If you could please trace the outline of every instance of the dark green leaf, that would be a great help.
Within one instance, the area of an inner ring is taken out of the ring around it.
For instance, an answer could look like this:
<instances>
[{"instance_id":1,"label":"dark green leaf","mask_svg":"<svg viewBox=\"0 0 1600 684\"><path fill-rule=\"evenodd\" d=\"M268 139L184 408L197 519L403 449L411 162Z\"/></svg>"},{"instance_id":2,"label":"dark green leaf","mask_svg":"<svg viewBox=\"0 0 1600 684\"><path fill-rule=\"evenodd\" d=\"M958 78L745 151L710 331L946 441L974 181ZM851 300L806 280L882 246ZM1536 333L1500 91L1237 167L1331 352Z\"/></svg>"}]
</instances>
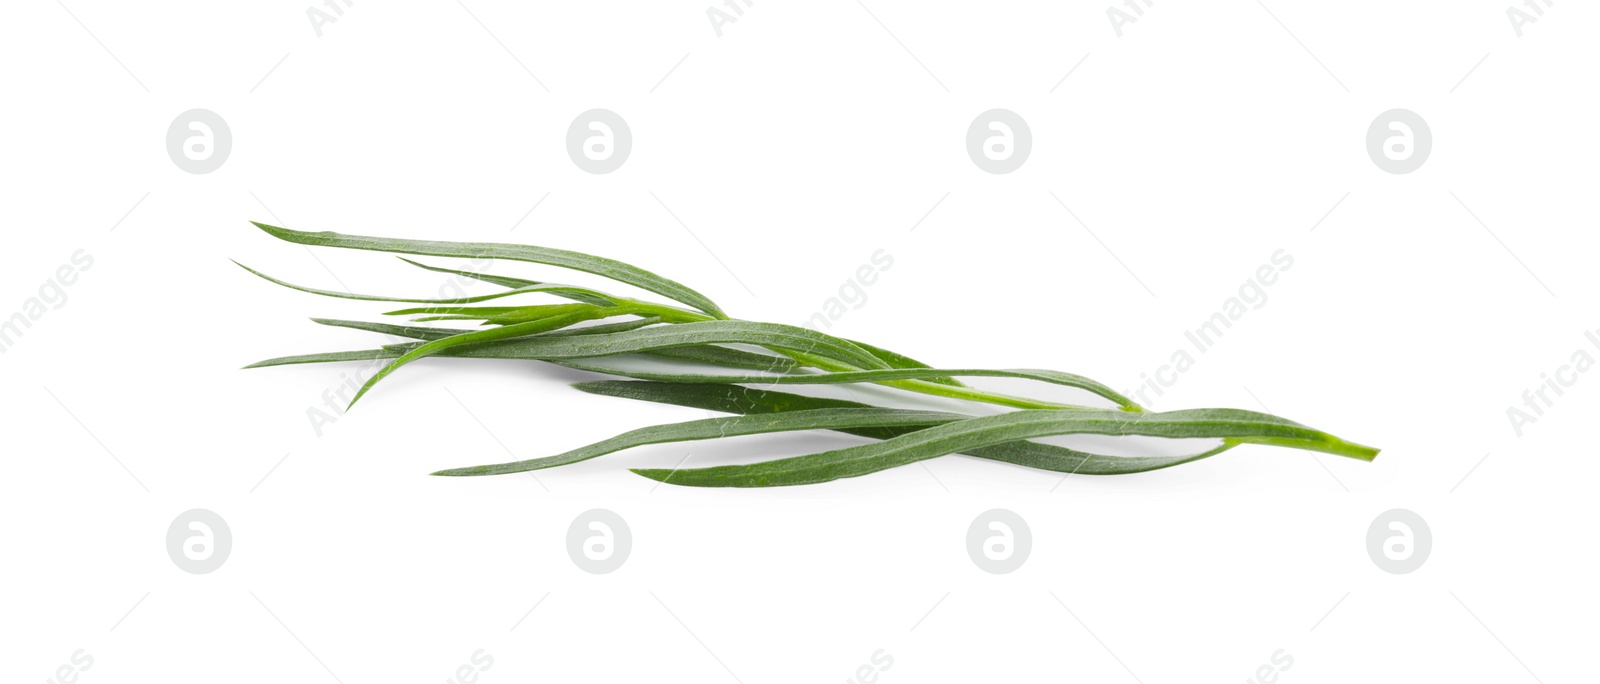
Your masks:
<instances>
[{"instance_id":1,"label":"dark green leaf","mask_svg":"<svg viewBox=\"0 0 1600 684\"><path fill-rule=\"evenodd\" d=\"M277 238L298 244L428 256L507 259L556 266L602 276L656 293L695 308L717 318L727 318L726 314L710 299L688 287L645 270L616 260L565 250L513 244L452 242L385 238L348 235L331 232L304 232L253 222L258 227Z\"/></svg>"},{"instance_id":2,"label":"dark green leaf","mask_svg":"<svg viewBox=\"0 0 1600 684\"><path fill-rule=\"evenodd\" d=\"M951 453L1023 439L1070 434L1134 435L1173 438L1217 438L1229 443L1264 444L1324 452L1369 461L1378 454L1375 449L1345 441L1297 423L1266 414L1235 409L1202 409L1161 413L1129 413L1117 411L1060 411L1028 410L974 418L928 428L876 443L754 464L683 470L637 469L633 472L659 481L682 485L716 487L759 487L810 484L863 475Z\"/></svg>"},{"instance_id":3,"label":"dark green leaf","mask_svg":"<svg viewBox=\"0 0 1600 684\"><path fill-rule=\"evenodd\" d=\"M881 425L936 425L962 419L961 415L938 412L876 408L833 408L770 414L715 418L641 428L624 433L612 438L554 456L514 462L452 469L432 473L445 476L470 476L508 474L562 466L641 445L722 438L735 436L820 429L835 429Z\"/></svg>"},{"instance_id":4,"label":"dark green leaf","mask_svg":"<svg viewBox=\"0 0 1600 684\"><path fill-rule=\"evenodd\" d=\"M358 294L300 286L265 274L242 264L234 262L246 271L275 284L294 290L330 297L366 301L406 303L461 304L486 301L521 294L542 293L555 295L586 302L595 302L589 305L614 306L618 303L603 293L591 289L551 283L538 283L510 290L475 296L454 298L400 298Z\"/></svg>"},{"instance_id":5,"label":"dark green leaf","mask_svg":"<svg viewBox=\"0 0 1600 684\"><path fill-rule=\"evenodd\" d=\"M740 386L632 381L597 381L573 384L574 388L590 393L739 414L760 414L835 408L877 408L867 404L837 399L806 396ZM966 455L1050 471L1091 475L1108 475L1146 472L1206 458L1231 448L1229 444L1197 454L1166 456L1106 456L1024 440L962 450ZM844 433L876 439L888 439L920 430L925 426L877 426L838 430Z\"/></svg>"}]
</instances>

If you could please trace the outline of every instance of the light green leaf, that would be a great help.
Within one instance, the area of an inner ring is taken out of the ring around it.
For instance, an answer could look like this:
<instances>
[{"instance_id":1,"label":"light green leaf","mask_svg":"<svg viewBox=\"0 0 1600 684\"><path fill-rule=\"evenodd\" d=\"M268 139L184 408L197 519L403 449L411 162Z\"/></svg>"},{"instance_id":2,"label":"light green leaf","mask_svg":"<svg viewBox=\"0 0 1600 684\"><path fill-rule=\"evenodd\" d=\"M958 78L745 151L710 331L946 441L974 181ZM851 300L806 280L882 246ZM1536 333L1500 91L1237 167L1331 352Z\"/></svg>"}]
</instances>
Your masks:
<instances>
[{"instance_id":1,"label":"light green leaf","mask_svg":"<svg viewBox=\"0 0 1600 684\"><path fill-rule=\"evenodd\" d=\"M455 335L430 341L404 353L380 370L362 386L350 402L350 407L380 381L399 368L417 360L465 345L478 344L544 332L566 327L582 321L608 317L613 310L592 306L590 311L583 311L481 331ZM571 339L580 339L585 336L576 336Z\"/></svg>"},{"instance_id":2,"label":"light green leaf","mask_svg":"<svg viewBox=\"0 0 1600 684\"><path fill-rule=\"evenodd\" d=\"M900 369L920 369L933 367L901 354L856 340L849 340L885 362L889 368ZM958 387L967 387L962 383L950 377L930 377L921 379L927 382Z\"/></svg>"}]
</instances>

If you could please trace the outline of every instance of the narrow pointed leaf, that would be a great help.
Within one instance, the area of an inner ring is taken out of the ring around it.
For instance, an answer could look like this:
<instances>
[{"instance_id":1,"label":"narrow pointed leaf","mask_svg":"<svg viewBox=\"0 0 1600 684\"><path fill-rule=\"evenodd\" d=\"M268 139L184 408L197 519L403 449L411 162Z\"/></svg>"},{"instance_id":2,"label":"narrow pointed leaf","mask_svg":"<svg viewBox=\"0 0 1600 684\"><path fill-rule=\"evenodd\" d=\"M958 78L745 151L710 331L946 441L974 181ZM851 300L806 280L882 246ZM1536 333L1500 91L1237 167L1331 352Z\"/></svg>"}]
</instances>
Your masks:
<instances>
[{"instance_id":1,"label":"narrow pointed leaf","mask_svg":"<svg viewBox=\"0 0 1600 684\"><path fill-rule=\"evenodd\" d=\"M453 298L402 298L372 295L365 295L300 286L271 276L234 261L246 271L275 284L294 290L330 297L363 301L436 304L462 304L486 301L521 294L546 293L580 301L592 306L616 306L616 302L603 293L588 288L552 283L537 283L509 290L481 295Z\"/></svg>"},{"instance_id":2,"label":"narrow pointed leaf","mask_svg":"<svg viewBox=\"0 0 1600 684\"><path fill-rule=\"evenodd\" d=\"M641 428L583 447L553 456L514 462L443 470L432 474L446 476L472 476L516 473L566 465L642 445L709 439L746 435L819 429L834 429L883 425L938 425L962 419L962 415L940 412L878 408L831 408L780 413L714 418Z\"/></svg>"},{"instance_id":3,"label":"narrow pointed leaf","mask_svg":"<svg viewBox=\"0 0 1600 684\"><path fill-rule=\"evenodd\" d=\"M779 384L810 385L864 383L879 383L902 380L926 380L939 377L992 377L1025 379L1082 389L1112 401L1125 408L1136 406L1133 402L1103 384L1078 375L1047 370L1021 369L885 369L865 371L846 371L826 373L779 375L735 375L632 371L617 374L645 380L692 384ZM612 372L601 368L584 368L604 372ZM583 367L588 365L578 361L572 365Z\"/></svg>"},{"instance_id":4,"label":"narrow pointed leaf","mask_svg":"<svg viewBox=\"0 0 1600 684\"><path fill-rule=\"evenodd\" d=\"M304 232L253 222L258 227L277 238L298 244L428 256L471 258L490 258L523 261L561 267L602 276L656 293L692 307L719 319L728 317L713 301L691 288L643 269L619 261L572 251L515 244L454 242L400 239L347 235L331 232Z\"/></svg>"},{"instance_id":5,"label":"narrow pointed leaf","mask_svg":"<svg viewBox=\"0 0 1600 684\"><path fill-rule=\"evenodd\" d=\"M694 346L659 349L642 353L661 358L705 364L734 369L763 371L775 373L790 372L799 368L800 364L789 358L713 345ZM602 373L619 374L613 369L608 369L597 364L581 364L595 367L583 369ZM578 367L579 363L565 362L569 367Z\"/></svg>"},{"instance_id":6,"label":"narrow pointed leaf","mask_svg":"<svg viewBox=\"0 0 1600 684\"><path fill-rule=\"evenodd\" d=\"M646 316L637 319L555 330L539 334L543 337L554 338L581 335L594 335L628 331L650 326L661 322L660 317Z\"/></svg>"},{"instance_id":7,"label":"narrow pointed leaf","mask_svg":"<svg viewBox=\"0 0 1600 684\"><path fill-rule=\"evenodd\" d=\"M320 363L361 361L396 358L400 356L399 352L382 349L376 349L312 354L280 357L256 362L243 367L247 369L289 365Z\"/></svg>"},{"instance_id":8,"label":"narrow pointed leaf","mask_svg":"<svg viewBox=\"0 0 1600 684\"><path fill-rule=\"evenodd\" d=\"M403 257L397 257L398 259L414 266L431 271L461 276L513 289L541 284L540 282L513 277L452 269L425 264ZM596 302L588 302L600 304Z\"/></svg>"},{"instance_id":9,"label":"narrow pointed leaf","mask_svg":"<svg viewBox=\"0 0 1600 684\"><path fill-rule=\"evenodd\" d=\"M589 393L738 414L757 414L835 408L876 408L868 404L838 399L808 396L747 387L636 381L593 381L573 384L575 388ZM1109 456L1089 453L1054 445L1022 440L962 450L965 455L1049 471L1090 475L1130 474L1157 470L1206 458L1236 446L1228 443L1197 454L1159 456ZM917 431L926 426L875 426L836 430L848 434L883 440Z\"/></svg>"},{"instance_id":10,"label":"narrow pointed leaf","mask_svg":"<svg viewBox=\"0 0 1600 684\"><path fill-rule=\"evenodd\" d=\"M312 321L322 325L347 328L416 339L430 340L477 331L444 328L437 328L422 326L405 326L383 323L316 318L311 318Z\"/></svg>"},{"instance_id":11,"label":"narrow pointed leaf","mask_svg":"<svg viewBox=\"0 0 1600 684\"><path fill-rule=\"evenodd\" d=\"M542 336L519 337L476 347L473 353L498 358L519 358L545 360L587 358L713 344L746 344L805 352L864 367L883 369L885 363L852 345L827 335L796 326L729 320L685 323L600 335L586 335L561 338Z\"/></svg>"},{"instance_id":12,"label":"narrow pointed leaf","mask_svg":"<svg viewBox=\"0 0 1600 684\"><path fill-rule=\"evenodd\" d=\"M574 313L476 332L456 335L427 342L401 355L375 374L363 385L350 402L351 406L380 381L399 368L412 362L459 346L477 344L559 329L587 320L606 317L608 309L594 307L592 311Z\"/></svg>"},{"instance_id":13,"label":"narrow pointed leaf","mask_svg":"<svg viewBox=\"0 0 1600 684\"><path fill-rule=\"evenodd\" d=\"M889 368L900 369L920 369L933 367L901 354L856 340L850 341L866 350L886 363ZM929 377L921 379L927 382L965 388L967 386L951 377Z\"/></svg>"},{"instance_id":14,"label":"narrow pointed leaf","mask_svg":"<svg viewBox=\"0 0 1600 684\"><path fill-rule=\"evenodd\" d=\"M788 358L712 345L651 350L637 353L662 358L714 365L727 368L776 372L790 371L800 367L798 363ZM417 339L431 340L475 331L328 319L311 319L320 324L357 329ZM557 330L539 334L546 338L579 335L593 335L628 331L660 323L662 319L652 316L634 320ZM414 345L387 345L385 349L409 351ZM609 369L598 369L594 371L612 373Z\"/></svg>"},{"instance_id":15,"label":"narrow pointed leaf","mask_svg":"<svg viewBox=\"0 0 1600 684\"><path fill-rule=\"evenodd\" d=\"M859 476L947 454L1020 439L1069 434L1133 435L1176 438L1219 438L1232 443L1254 443L1324 452L1369 461L1375 457L1378 450L1338 439L1326 433L1275 416L1236 409L1201 409L1163 413L1129 413L1114 411L1022 411L970 419L928 428L876 443L754 464L683 470L635 469L636 473L658 481L691 486L724 487L758 487L809 484Z\"/></svg>"}]
</instances>

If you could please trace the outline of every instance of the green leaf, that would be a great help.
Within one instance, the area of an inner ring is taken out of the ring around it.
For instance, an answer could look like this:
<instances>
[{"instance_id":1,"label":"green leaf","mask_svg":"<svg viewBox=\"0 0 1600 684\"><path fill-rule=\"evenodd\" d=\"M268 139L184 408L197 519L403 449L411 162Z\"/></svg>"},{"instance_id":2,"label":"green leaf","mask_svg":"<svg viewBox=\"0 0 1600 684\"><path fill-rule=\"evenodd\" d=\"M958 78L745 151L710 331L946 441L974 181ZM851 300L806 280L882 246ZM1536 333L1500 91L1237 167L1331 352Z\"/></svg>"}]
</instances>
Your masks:
<instances>
[{"instance_id":1,"label":"green leaf","mask_svg":"<svg viewBox=\"0 0 1600 684\"><path fill-rule=\"evenodd\" d=\"M811 484L859 476L947 454L1022 439L1069 434L1135 435L1172 438L1221 438L1227 443L1254 443L1324 452L1369 461L1376 457L1377 449L1351 443L1292 421L1256 412L1233 409L1203 409L1158 413L1130 413L1115 411L1063 411L1027 410L968 419L932 427L876 443L754 464L682 470L634 469L636 473L655 480L681 485L715 487L760 487Z\"/></svg>"},{"instance_id":2,"label":"green leaf","mask_svg":"<svg viewBox=\"0 0 1600 684\"><path fill-rule=\"evenodd\" d=\"M467 297L451 298L400 298L370 295L365 295L306 287L287 282L256 270L235 261L236 265L253 274L272 283L294 290L330 297L364 301L437 304L462 304L486 301L520 294L543 293L556 295L598 306L614 306L618 303L603 293L587 288L551 283L537 283L505 291Z\"/></svg>"},{"instance_id":3,"label":"green leaf","mask_svg":"<svg viewBox=\"0 0 1600 684\"><path fill-rule=\"evenodd\" d=\"M729 368L775 372L791 371L799 367L798 363L788 358L711 345L640 351L641 355L720 366ZM430 340L476 331L324 319L311 319L322 324L363 330L396 336ZM544 338L614 333L637 329L662 322L660 318L651 316L635 320L564 329L541 333ZM385 349L408 351L413 345L388 345ZM597 369L593 372L617 374L608 369ZM456 355L447 350L443 355ZM263 362L267 365L281 365Z\"/></svg>"},{"instance_id":4,"label":"green leaf","mask_svg":"<svg viewBox=\"0 0 1600 684\"><path fill-rule=\"evenodd\" d=\"M799 368L800 364L789 358L713 345L703 345L652 350L640 353L660 358L712 365L726 368L763 371L776 373L793 371ZM594 364L583 363L581 365L595 367L582 369L617 375L624 375L619 371ZM579 367L581 362L562 362L569 367Z\"/></svg>"},{"instance_id":5,"label":"green leaf","mask_svg":"<svg viewBox=\"0 0 1600 684\"><path fill-rule=\"evenodd\" d=\"M399 368L412 362L461 346L495 341L559 329L584 321L607 317L613 310L592 306L590 311L583 311L481 331L461 334L429 341L401 355L375 374L363 385L350 402L350 407L380 381ZM589 336L575 336L567 339L581 339Z\"/></svg>"},{"instance_id":6,"label":"green leaf","mask_svg":"<svg viewBox=\"0 0 1600 684\"><path fill-rule=\"evenodd\" d=\"M553 456L522 461L444 470L432 474L446 476L472 476L516 473L567 465L622 450L643 445L719 438L746 435L819 429L833 429L884 425L936 425L958 420L964 416L950 413L880 408L832 408L769 414L714 418L641 428L577 449Z\"/></svg>"},{"instance_id":7,"label":"green leaf","mask_svg":"<svg viewBox=\"0 0 1600 684\"><path fill-rule=\"evenodd\" d=\"M571 364L576 367L645 380L693 384L753 384L776 385L788 384L803 385L865 383L879 383L902 380L925 380L938 377L993 377L1025 379L1082 389L1112 401L1125 408L1134 407L1133 402L1102 384L1082 376L1047 370L1017 369L885 369L865 371L845 371L826 373L782 375L745 375L705 374L635 371L618 372L578 362Z\"/></svg>"},{"instance_id":8,"label":"green leaf","mask_svg":"<svg viewBox=\"0 0 1600 684\"><path fill-rule=\"evenodd\" d=\"M594 305L582 303L565 303L510 307L461 307L439 306L405 309L387 312L384 315L410 315L441 314L413 320L417 321L438 320L482 320L484 324L507 325L542 319L589 309Z\"/></svg>"},{"instance_id":9,"label":"green leaf","mask_svg":"<svg viewBox=\"0 0 1600 684\"><path fill-rule=\"evenodd\" d=\"M538 311L548 311L549 307L558 306L571 307L584 305L580 303L574 304L539 305L531 307L527 306L493 306L489 307L439 306L418 307L401 309L383 312L386 316L401 316L431 314L446 314L457 315L467 319L484 319L531 309Z\"/></svg>"},{"instance_id":10,"label":"green leaf","mask_svg":"<svg viewBox=\"0 0 1600 684\"><path fill-rule=\"evenodd\" d=\"M850 341L866 350L886 363L890 368L899 369L914 369L931 368L931 366L901 354L855 340ZM952 378L946 377L921 378L927 382L958 387L966 387L966 385Z\"/></svg>"},{"instance_id":11,"label":"green leaf","mask_svg":"<svg viewBox=\"0 0 1600 684\"><path fill-rule=\"evenodd\" d=\"M541 284L540 282L518 278L438 267L425 264L403 257L395 257L406 263L430 271L461 276L513 289ZM587 302L601 305L597 302Z\"/></svg>"},{"instance_id":12,"label":"green leaf","mask_svg":"<svg viewBox=\"0 0 1600 684\"><path fill-rule=\"evenodd\" d=\"M800 395L746 387L635 381L597 381L573 384L575 388L589 393L738 414L759 414L834 408L878 408L865 404L846 400ZM1228 444L1197 454L1162 456L1108 456L1088 453L1064 447L1023 440L962 450L965 455L1050 471L1091 475L1108 475L1138 473L1161 469L1210 457L1234 447ZM920 430L924 426L876 426L865 428L839 429L844 433L876 439L888 439Z\"/></svg>"},{"instance_id":13,"label":"green leaf","mask_svg":"<svg viewBox=\"0 0 1600 684\"><path fill-rule=\"evenodd\" d=\"M383 349L376 349L312 354L281 357L256 362L243 367L245 369L290 365L318 363L364 361L371 360L396 358L400 356L400 352Z\"/></svg>"},{"instance_id":14,"label":"green leaf","mask_svg":"<svg viewBox=\"0 0 1600 684\"><path fill-rule=\"evenodd\" d=\"M643 269L619 261L572 251L514 244L453 242L386 238L346 235L330 232L305 232L252 222L270 235L297 244L441 257L508 259L561 267L602 276L664 296L697 309L719 319L727 318L726 314L709 298L686 286Z\"/></svg>"},{"instance_id":15,"label":"green leaf","mask_svg":"<svg viewBox=\"0 0 1600 684\"><path fill-rule=\"evenodd\" d=\"M632 320L604 323L594 325L568 328L541 333L541 337L550 338L583 335L593 335L629 331L660 323L661 318L653 316L646 316Z\"/></svg>"},{"instance_id":16,"label":"green leaf","mask_svg":"<svg viewBox=\"0 0 1600 684\"><path fill-rule=\"evenodd\" d=\"M485 357L557 360L585 358L715 344L749 344L777 349L795 350L869 368L883 368L883 362L849 343L808 329L787 325L730 320L683 323L607 334L552 338L545 336L519 337L475 347L472 354Z\"/></svg>"},{"instance_id":17,"label":"green leaf","mask_svg":"<svg viewBox=\"0 0 1600 684\"><path fill-rule=\"evenodd\" d=\"M513 289L524 288L541 285L542 283L525 279L431 266L402 257L397 257L402 261L426 270L470 278ZM613 300L619 301L628 299L601 293L601 296L590 296L579 293L550 292L558 296L563 296L576 301L603 306L610 306Z\"/></svg>"},{"instance_id":18,"label":"green leaf","mask_svg":"<svg viewBox=\"0 0 1600 684\"><path fill-rule=\"evenodd\" d=\"M405 326L383 323L317 318L311 318L313 322L323 325L354 329L408 338L428 340L437 339L476 331L445 328L437 328L421 326Z\"/></svg>"}]
</instances>

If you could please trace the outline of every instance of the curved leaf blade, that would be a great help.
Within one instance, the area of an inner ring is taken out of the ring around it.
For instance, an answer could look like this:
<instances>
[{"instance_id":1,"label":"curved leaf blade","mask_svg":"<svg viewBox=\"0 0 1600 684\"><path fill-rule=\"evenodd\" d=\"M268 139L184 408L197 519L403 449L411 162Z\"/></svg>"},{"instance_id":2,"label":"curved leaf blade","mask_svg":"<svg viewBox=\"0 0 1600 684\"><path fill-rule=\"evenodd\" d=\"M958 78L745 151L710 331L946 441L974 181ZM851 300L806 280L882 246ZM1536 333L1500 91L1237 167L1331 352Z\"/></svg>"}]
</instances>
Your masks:
<instances>
[{"instance_id":1,"label":"curved leaf blade","mask_svg":"<svg viewBox=\"0 0 1600 684\"><path fill-rule=\"evenodd\" d=\"M617 302L604 293L592 289L553 283L536 283L509 290L482 295L454 298L403 298L372 295L365 295L301 286L274 277L235 261L234 263L250 273L275 284L298 291L336 298L364 301L433 304L463 304L487 301L520 294L545 293L564 297L591 305L604 306L616 306Z\"/></svg>"},{"instance_id":2,"label":"curved leaf blade","mask_svg":"<svg viewBox=\"0 0 1600 684\"><path fill-rule=\"evenodd\" d=\"M553 456L514 462L443 470L432 474L442 476L474 476L518 473L572 464L637 446L779 432L893 425L938 425L962 419L962 415L940 412L878 408L829 408L812 410L715 418L646 427L626 432L606 440Z\"/></svg>"},{"instance_id":3,"label":"curved leaf blade","mask_svg":"<svg viewBox=\"0 0 1600 684\"><path fill-rule=\"evenodd\" d=\"M313 322L323 325L353 329L415 339L431 340L477 331L446 328L437 328L422 326L406 326L381 323L335 319L311 318Z\"/></svg>"},{"instance_id":4,"label":"curved leaf blade","mask_svg":"<svg viewBox=\"0 0 1600 684\"><path fill-rule=\"evenodd\" d=\"M731 375L653 372L649 371L614 371L577 362L571 365L579 368L639 379L673 383L700 384L818 385L833 384L878 383L906 380L928 380L940 377L989 377L1025 379L1081 389L1113 401L1126 410L1137 406L1130 400L1106 386L1091 379L1073 374L1047 370L1025 369L881 369L877 370L785 375Z\"/></svg>"},{"instance_id":5,"label":"curved leaf blade","mask_svg":"<svg viewBox=\"0 0 1600 684\"><path fill-rule=\"evenodd\" d=\"M400 356L400 352L382 349L333 352L279 357L256 362L242 367L248 369L289 365L338 362L364 361L396 358Z\"/></svg>"},{"instance_id":6,"label":"curved leaf blade","mask_svg":"<svg viewBox=\"0 0 1600 684\"><path fill-rule=\"evenodd\" d=\"M417 360L463 345L477 344L526 335L533 335L566 327L582 321L606 317L611 310L595 307L590 311L573 313L481 331L455 335L426 342L402 354L372 376L356 393L348 406L353 405L380 381L399 368Z\"/></svg>"},{"instance_id":7,"label":"curved leaf blade","mask_svg":"<svg viewBox=\"0 0 1600 684\"><path fill-rule=\"evenodd\" d=\"M932 368L932 366L898 353L879 347L855 340L849 340L883 361L891 368L898 369L919 369ZM958 387L966 387L966 385L952 378L929 377L922 380L928 382Z\"/></svg>"},{"instance_id":8,"label":"curved leaf blade","mask_svg":"<svg viewBox=\"0 0 1600 684\"><path fill-rule=\"evenodd\" d=\"M684 323L599 335L586 335L552 339L547 336L518 337L475 347L470 355L545 360L560 360L596 357L714 344L748 344L822 355L839 361L884 370L882 361L837 338L796 326L733 320Z\"/></svg>"},{"instance_id":9,"label":"curved leaf blade","mask_svg":"<svg viewBox=\"0 0 1600 684\"><path fill-rule=\"evenodd\" d=\"M738 414L774 413L827 408L876 408L868 404L838 399L807 396L740 386L609 380L577 383L572 387L589 393ZM1227 444L1196 454L1157 456L1105 456L1053 445L1021 440L960 451L966 455L1048 471L1089 475L1132 474L1162 469L1203 459L1226 451L1236 445ZM920 430L923 426L876 426L867 428L837 429L844 433L881 440L888 439Z\"/></svg>"},{"instance_id":10,"label":"curved leaf blade","mask_svg":"<svg viewBox=\"0 0 1600 684\"><path fill-rule=\"evenodd\" d=\"M1129 413L1114 411L1062 411L1028 410L969 419L929 428L876 443L754 464L682 470L634 469L640 475L671 484L712 487L762 487L820 483L848 477L855 477L963 450L1023 439L1068 434L1134 435L1175 438L1219 438L1232 443L1254 443L1324 452L1369 461L1375 457L1378 450L1341 440L1326 433L1275 416L1236 409L1203 409L1160 413Z\"/></svg>"},{"instance_id":11,"label":"curved leaf blade","mask_svg":"<svg viewBox=\"0 0 1600 684\"><path fill-rule=\"evenodd\" d=\"M408 264L430 271L465 277L486 282L508 288L518 288L542 284L538 281L535 281L513 277L439 267L421 263L404 257L395 257Z\"/></svg>"},{"instance_id":12,"label":"curved leaf blade","mask_svg":"<svg viewBox=\"0 0 1600 684\"><path fill-rule=\"evenodd\" d=\"M692 307L721 320L728 316L708 297L680 283L623 262L573 251L514 244L431 241L348 235L331 232L305 232L256 222L252 223L274 237L297 244L427 256L505 259L550 265L598 275L656 293Z\"/></svg>"},{"instance_id":13,"label":"curved leaf blade","mask_svg":"<svg viewBox=\"0 0 1600 684\"><path fill-rule=\"evenodd\" d=\"M638 355L718 366L731 369L754 370L774 373L789 372L798 368L799 364L789 358L712 345L704 345L639 351ZM419 347L419 343L386 344L382 349L300 355L273 358L257 362L244 367L253 368L286 365L396 358ZM320 324L430 341L480 331L343 320L313 318ZM539 337L552 338L582 335L596 335L633 330L660 323L659 317L645 317L636 320L560 329L539 333ZM491 349L478 349L469 346L459 349L446 349L436 353L440 356L474 358L527 358L521 355L508 357ZM627 371L590 364L580 364L552 359L546 361L577 369L627 377Z\"/></svg>"}]
</instances>

